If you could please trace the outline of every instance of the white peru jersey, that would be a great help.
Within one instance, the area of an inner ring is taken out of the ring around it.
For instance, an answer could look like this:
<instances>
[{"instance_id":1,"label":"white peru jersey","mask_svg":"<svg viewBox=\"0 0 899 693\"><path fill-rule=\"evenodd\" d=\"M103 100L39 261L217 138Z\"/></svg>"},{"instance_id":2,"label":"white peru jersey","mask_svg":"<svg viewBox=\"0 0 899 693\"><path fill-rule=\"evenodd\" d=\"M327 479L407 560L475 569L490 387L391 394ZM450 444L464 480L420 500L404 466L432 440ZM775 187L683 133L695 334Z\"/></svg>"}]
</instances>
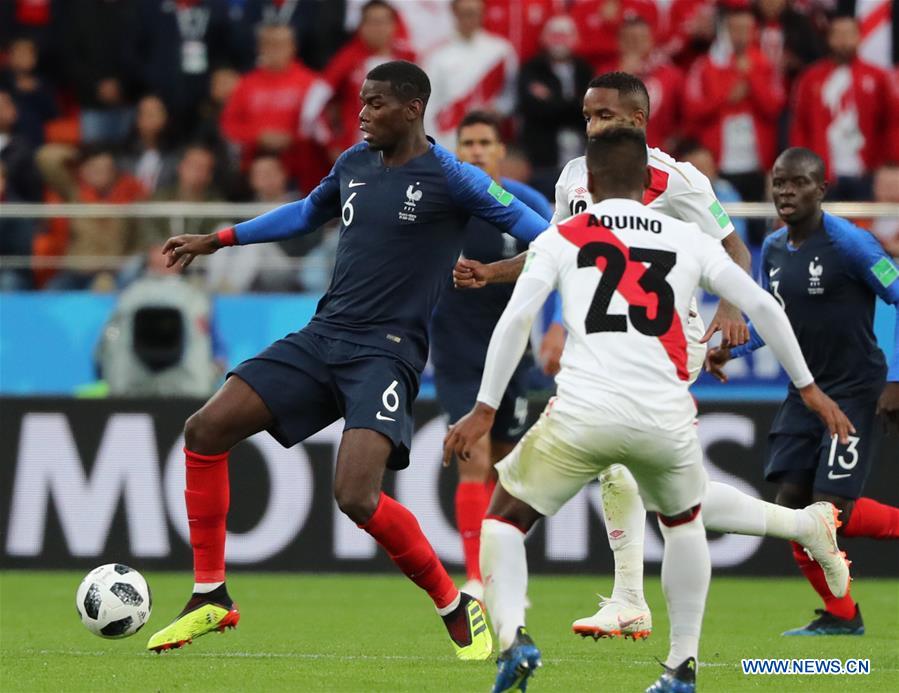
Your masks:
<instances>
[{"instance_id":1,"label":"white peru jersey","mask_svg":"<svg viewBox=\"0 0 899 693\"><path fill-rule=\"evenodd\" d=\"M691 164L677 161L657 148L648 148L648 163L651 170L651 183L644 196L643 202L654 210L681 220L694 223L706 234L719 241L731 233L735 228L715 196L710 181ZM592 202L587 186L587 173L585 157L579 157L566 164L555 186L555 210L552 222L556 223L572 215L583 212Z\"/></svg>"},{"instance_id":2,"label":"white peru jersey","mask_svg":"<svg viewBox=\"0 0 899 693\"><path fill-rule=\"evenodd\" d=\"M645 192L643 202L654 210L683 221L695 223L704 233L719 241L734 231L733 225L714 193L710 181L691 164L679 161L657 148L647 148L648 163L651 170L651 185ZM587 186L586 158L582 156L572 160L565 166L555 186L555 209L552 221L556 223L574 214L583 212L592 202ZM695 300L691 304L691 316L687 329L690 350L688 366L691 384L700 376L707 348L699 342L706 330Z\"/></svg>"},{"instance_id":3,"label":"white peru jersey","mask_svg":"<svg viewBox=\"0 0 899 693\"><path fill-rule=\"evenodd\" d=\"M568 336L561 360L561 371L557 376L558 398L554 407L583 420L603 419L673 431L692 424L696 411L689 387L686 328L695 289L701 284L706 289L721 270L734 265L718 241L699 231L698 225L671 218L632 200L612 199L587 207L585 211L550 228L533 241L522 277L533 277L560 291Z\"/></svg>"}]
</instances>

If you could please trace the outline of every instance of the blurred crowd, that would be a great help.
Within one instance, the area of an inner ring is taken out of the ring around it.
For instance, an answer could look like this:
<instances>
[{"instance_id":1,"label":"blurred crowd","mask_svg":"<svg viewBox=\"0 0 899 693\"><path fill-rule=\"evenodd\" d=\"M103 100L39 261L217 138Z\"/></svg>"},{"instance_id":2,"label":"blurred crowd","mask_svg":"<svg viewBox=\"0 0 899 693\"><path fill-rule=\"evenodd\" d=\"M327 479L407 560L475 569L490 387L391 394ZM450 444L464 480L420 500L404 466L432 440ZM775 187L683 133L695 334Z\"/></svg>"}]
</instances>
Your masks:
<instances>
[{"instance_id":1,"label":"blurred crowd","mask_svg":"<svg viewBox=\"0 0 899 693\"><path fill-rule=\"evenodd\" d=\"M766 173L778 151L789 145L808 146L824 156L832 183L830 199L899 201L899 21L889 0L320 0L4 0L0 5L0 202L256 201L278 203L310 191L342 150L358 141L358 90L366 72L379 63L399 57L424 66L433 83L426 124L434 139L452 149L457 124L473 108L485 108L503 115L510 150L505 175L530 182L552 199L554 182L564 164L584 151L581 98L592 75L618 69L641 76L651 95L649 143L695 164L711 179L722 202L766 200ZM0 256L24 259L0 272L0 289L121 287L138 275L172 230L169 220L108 218L41 221L1 217ZM209 272L212 290L323 289L333 235L318 234L245 256L239 266L227 253ZM176 231L204 233L236 220L187 219ZM304 273L291 272L289 257L313 257ZM899 229L887 222L879 232L899 245ZM33 257L60 257L57 268L27 262ZM759 232L741 229L751 244L760 242ZM251 268L282 268L273 273Z\"/></svg>"}]
</instances>

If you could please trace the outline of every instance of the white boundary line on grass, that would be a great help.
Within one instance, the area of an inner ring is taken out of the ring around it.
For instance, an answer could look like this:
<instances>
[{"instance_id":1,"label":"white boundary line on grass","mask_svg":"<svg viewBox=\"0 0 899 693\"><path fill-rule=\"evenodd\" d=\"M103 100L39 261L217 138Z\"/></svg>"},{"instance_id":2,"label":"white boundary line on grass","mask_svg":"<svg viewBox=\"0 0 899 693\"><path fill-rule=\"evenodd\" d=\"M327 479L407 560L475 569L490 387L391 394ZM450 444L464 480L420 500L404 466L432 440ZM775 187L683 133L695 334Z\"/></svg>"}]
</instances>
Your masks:
<instances>
[{"instance_id":1,"label":"white boundary line on grass","mask_svg":"<svg viewBox=\"0 0 899 693\"><path fill-rule=\"evenodd\" d=\"M450 657L432 657L405 655L348 655L321 653L265 653L243 652L192 652L183 654L192 658L237 659L289 659L349 661L364 660L423 661L437 662L448 661ZM27 649L20 652L25 655L54 656L97 657L118 654L105 651L36 650ZM585 658L557 657L549 657L544 660L551 663L568 663L583 662ZM730 667L738 670L738 664L712 662L708 663L701 662L699 667ZM647 665L658 664L653 658L643 660L631 660L628 664L639 665ZM152 656L148 651L139 653L124 653L125 655L144 656Z\"/></svg>"}]
</instances>

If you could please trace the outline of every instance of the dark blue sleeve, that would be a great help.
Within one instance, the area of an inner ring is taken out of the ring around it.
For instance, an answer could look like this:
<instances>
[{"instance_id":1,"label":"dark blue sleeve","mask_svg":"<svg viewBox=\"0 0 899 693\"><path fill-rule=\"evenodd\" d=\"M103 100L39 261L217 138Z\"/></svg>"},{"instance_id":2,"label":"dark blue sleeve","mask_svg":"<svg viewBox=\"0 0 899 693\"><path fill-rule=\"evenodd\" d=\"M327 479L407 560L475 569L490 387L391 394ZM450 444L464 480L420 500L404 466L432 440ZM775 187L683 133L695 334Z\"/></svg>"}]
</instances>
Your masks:
<instances>
[{"instance_id":1,"label":"dark blue sleeve","mask_svg":"<svg viewBox=\"0 0 899 693\"><path fill-rule=\"evenodd\" d=\"M739 358L760 348L766 344L751 321L747 321L747 325L750 333L750 340L743 345L732 348L730 354L732 358ZM761 261L759 264L759 283L766 291L770 292L770 280L767 268L767 256L770 246L771 235L769 235L763 243L761 254Z\"/></svg>"},{"instance_id":2,"label":"dark blue sleeve","mask_svg":"<svg viewBox=\"0 0 899 693\"><path fill-rule=\"evenodd\" d=\"M438 145L434 145L434 153L442 167L448 186L448 190L455 204L469 213L486 221L503 231L521 240L530 242L549 226L546 220L489 177L486 173L471 165L460 162L447 150Z\"/></svg>"},{"instance_id":3,"label":"dark blue sleeve","mask_svg":"<svg viewBox=\"0 0 899 693\"><path fill-rule=\"evenodd\" d=\"M872 234L840 218L825 213L825 230L846 259L855 277L866 285L886 303L899 307L899 269L892 258ZM899 342L895 342L887 379L891 382L899 381ZM896 336L899 337L899 310L897 310L896 329Z\"/></svg>"},{"instance_id":4,"label":"dark blue sleeve","mask_svg":"<svg viewBox=\"0 0 899 693\"><path fill-rule=\"evenodd\" d=\"M503 178L501 181L504 187L526 205L542 216L548 222L551 220L554 210L552 206L543 194L526 184L512 179Z\"/></svg>"},{"instance_id":5,"label":"dark blue sleeve","mask_svg":"<svg viewBox=\"0 0 899 693\"><path fill-rule=\"evenodd\" d=\"M344 152L337 160L329 173L307 197L281 206L255 218L235 225L235 237L238 245L276 241L297 235L312 232L340 214L340 168L348 154L357 149L354 147Z\"/></svg>"}]
</instances>

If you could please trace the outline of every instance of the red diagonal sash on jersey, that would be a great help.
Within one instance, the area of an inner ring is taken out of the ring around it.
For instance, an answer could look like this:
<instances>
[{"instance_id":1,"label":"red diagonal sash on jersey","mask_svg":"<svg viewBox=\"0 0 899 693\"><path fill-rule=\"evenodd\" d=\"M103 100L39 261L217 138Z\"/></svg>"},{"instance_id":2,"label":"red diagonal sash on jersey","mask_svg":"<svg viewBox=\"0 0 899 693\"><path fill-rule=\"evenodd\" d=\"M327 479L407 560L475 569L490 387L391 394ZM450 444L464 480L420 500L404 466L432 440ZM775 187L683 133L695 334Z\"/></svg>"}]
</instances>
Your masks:
<instances>
[{"instance_id":1,"label":"red diagonal sash on jersey","mask_svg":"<svg viewBox=\"0 0 899 693\"><path fill-rule=\"evenodd\" d=\"M649 166L651 175L650 186L644 191L643 202L644 205L648 205L662 194L667 189L669 176L668 172Z\"/></svg>"},{"instance_id":2,"label":"red diagonal sash on jersey","mask_svg":"<svg viewBox=\"0 0 899 693\"><path fill-rule=\"evenodd\" d=\"M597 218L590 214L581 214L558 226L559 234L580 248L592 242L600 242L610 244L622 252L625 258L629 258L629 247L624 243L609 229L598 223L587 225ZM658 295L647 292L639 285L639 281L646 269L642 262L636 262L628 259L623 276L616 289L619 294L625 298L629 305L644 307L651 319L658 312ZM686 339L678 313L674 311L670 327L659 339L676 370L678 378L688 382ZM599 257L596 262L598 269L605 271L606 259Z\"/></svg>"},{"instance_id":3,"label":"red diagonal sash on jersey","mask_svg":"<svg viewBox=\"0 0 899 693\"><path fill-rule=\"evenodd\" d=\"M501 59L498 64L485 74L466 94L462 95L455 101L443 107L436 116L436 121L441 131L455 131L465 114L474 108L488 104L499 95L505 82L505 61Z\"/></svg>"}]
</instances>

